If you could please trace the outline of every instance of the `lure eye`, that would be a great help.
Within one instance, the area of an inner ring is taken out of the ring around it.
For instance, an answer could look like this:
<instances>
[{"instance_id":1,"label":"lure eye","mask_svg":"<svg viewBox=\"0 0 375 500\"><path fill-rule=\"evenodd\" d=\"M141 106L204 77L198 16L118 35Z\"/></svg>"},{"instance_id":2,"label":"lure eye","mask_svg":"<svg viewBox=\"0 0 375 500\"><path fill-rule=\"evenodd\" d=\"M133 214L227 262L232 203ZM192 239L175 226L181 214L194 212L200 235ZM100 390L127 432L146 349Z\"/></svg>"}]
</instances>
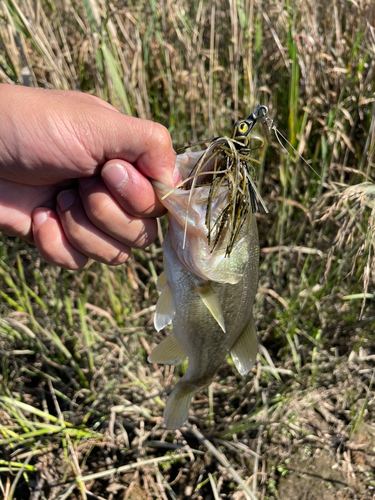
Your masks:
<instances>
[{"instance_id":1,"label":"lure eye","mask_svg":"<svg viewBox=\"0 0 375 500\"><path fill-rule=\"evenodd\" d=\"M239 132L243 134L244 132L245 134L248 129L249 128L247 123L246 122L242 122L238 127Z\"/></svg>"}]
</instances>

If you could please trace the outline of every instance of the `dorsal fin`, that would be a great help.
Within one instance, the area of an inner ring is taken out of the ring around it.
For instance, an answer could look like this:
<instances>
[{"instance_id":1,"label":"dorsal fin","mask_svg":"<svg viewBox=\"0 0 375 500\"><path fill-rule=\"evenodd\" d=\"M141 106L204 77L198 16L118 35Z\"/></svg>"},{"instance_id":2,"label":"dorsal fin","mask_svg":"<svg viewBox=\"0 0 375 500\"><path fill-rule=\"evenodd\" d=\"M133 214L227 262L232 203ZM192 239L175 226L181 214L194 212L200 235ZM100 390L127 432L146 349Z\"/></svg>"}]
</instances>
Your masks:
<instances>
[{"instance_id":1,"label":"dorsal fin","mask_svg":"<svg viewBox=\"0 0 375 500\"><path fill-rule=\"evenodd\" d=\"M201 287L195 289L201 298L203 302L212 315L224 332L226 332L223 315L220 303L217 295L208 281L206 284Z\"/></svg>"}]
</instances>

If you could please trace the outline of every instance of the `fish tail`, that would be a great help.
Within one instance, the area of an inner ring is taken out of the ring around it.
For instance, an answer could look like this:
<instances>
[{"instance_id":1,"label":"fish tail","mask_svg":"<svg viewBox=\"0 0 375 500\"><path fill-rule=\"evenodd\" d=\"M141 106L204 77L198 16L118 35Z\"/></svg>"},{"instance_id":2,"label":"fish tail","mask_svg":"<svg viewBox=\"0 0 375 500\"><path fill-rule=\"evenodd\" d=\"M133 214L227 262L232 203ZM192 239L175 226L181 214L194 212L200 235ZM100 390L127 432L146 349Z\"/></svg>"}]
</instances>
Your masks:
<instances>
[{"instance_id":1,"label":"fish tail","mask_svg":"<svg viewBox=\"0 0 375 500\"><path fill-rule=\"evenodd\" d=\"M196 392L196 387L192 386L192 384L181 380L175 387L171 393L165 407L163 417L164 415L164 422L167 429L175 430L183 426L183 425L188 419L188 414L192 398Z\"/></svg>"}]
</instances>

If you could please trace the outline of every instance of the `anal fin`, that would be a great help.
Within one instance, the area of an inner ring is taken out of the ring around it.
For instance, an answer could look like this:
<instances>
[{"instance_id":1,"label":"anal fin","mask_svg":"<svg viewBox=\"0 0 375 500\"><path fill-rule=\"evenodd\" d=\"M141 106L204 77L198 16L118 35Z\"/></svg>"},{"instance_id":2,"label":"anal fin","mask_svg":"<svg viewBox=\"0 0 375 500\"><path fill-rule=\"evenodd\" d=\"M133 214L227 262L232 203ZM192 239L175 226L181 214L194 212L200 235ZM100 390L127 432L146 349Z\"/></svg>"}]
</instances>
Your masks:
<instances>
[{"instance_id":1,"label":"anal fin","mask_svg":"<svg viewBox=\"0 0 375 500\"><path fill-rule=\"evenodd\" d=\"M210 283L207 283L203 286L195 289L201 298L203 302L212 315L224 332L226 332L225 326L224 319L220 303L217 295L213 289Z\"/></svg>"},{"instance_id":2,"label":"anal fin","mask_svg":"<svg viewBox=\"0 0 375 500\"><path fill-rule=\"evenodd\" d=\"M159 331L163 328L168 325L172 322L175 315L175 310L172 297L170 286L168 282L166 282L159 297L158 301L156 305L156 309L154 319L154 325L156 330Z\"/></svg>"},{"instance_id":3,"label":"anal fin","mask_svg":"<svg viewBox=\"0 0 375 500\"><path fill-rule=\"evenodd\" d=\"M232 347L230 352L232 360L241 376L246 375L253 367L256 359L258 342L254 321L252 316L241 334Z\"/></svg>"},{"instance_id":4,"label":"anal fin","mask_svg":"<svg viewBox=\"0 0 375 500\"><path fill-rule=\"evenodd\" d=\"M149 363L170 364L178 364L182 362L187 356L183 348L181 347L176 335L173 331L169 336L164 339L159 345L155 347L148 358Z\"/></svg>"}]
</instances>

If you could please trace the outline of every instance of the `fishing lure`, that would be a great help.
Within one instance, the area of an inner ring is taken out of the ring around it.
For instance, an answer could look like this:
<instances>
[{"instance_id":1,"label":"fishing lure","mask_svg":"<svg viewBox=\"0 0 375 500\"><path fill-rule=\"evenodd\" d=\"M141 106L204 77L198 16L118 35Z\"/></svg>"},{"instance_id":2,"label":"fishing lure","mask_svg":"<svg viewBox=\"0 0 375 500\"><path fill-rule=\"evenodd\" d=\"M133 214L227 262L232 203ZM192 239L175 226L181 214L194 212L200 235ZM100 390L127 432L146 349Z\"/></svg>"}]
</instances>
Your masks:
<instances>
[{"instance_id":1,"label":"fishing lure","mask_svg":"<svg viewBox=\"0 0 375 500\"><path fill-rule=\"evenodd\" d=\"M250 133L259 119L265 120L269 109L263 105L259 105L256 110L245 119L236 122L234 126L230 137L225 136L189 145L179 150L178 153L199 144L210 143L196 163L190 174L178 187L182 189L190 190L191 197L195 188L206 185L210 186L207 202L206 216L207 240L212 253L225 233L227 239L226 256L229 257L246 219L250 228L251 217L253 213L269 212L254 182L256 177L253 163L261 164L258 160L252 158L251 152L262 147L264 143L262 139L255 137L260 143L257 147L250 147ZM222 187L228 191L228 202L213 221L211 211L212 203L222 191Z\"/></svg>"}]
</instances>

